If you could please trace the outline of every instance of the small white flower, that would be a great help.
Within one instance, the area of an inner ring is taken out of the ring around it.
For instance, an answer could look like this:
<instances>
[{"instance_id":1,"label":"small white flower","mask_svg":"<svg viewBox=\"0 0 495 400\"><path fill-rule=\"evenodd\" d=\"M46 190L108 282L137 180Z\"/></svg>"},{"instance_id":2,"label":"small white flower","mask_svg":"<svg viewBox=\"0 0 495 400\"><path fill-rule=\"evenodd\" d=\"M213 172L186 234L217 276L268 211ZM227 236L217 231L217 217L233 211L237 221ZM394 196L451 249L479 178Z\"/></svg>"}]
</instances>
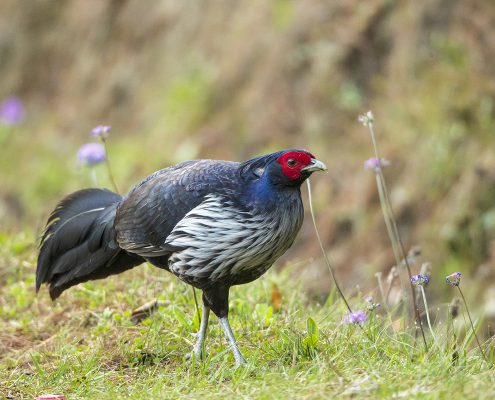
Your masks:
<instances>
[{"instance_id":1,"label":"small white flower","mask_svg":"<svg viewBox=\"0 0 495 400\"><path fill-rule=\"evenodd\" d=\"M374 123L374 116L371 110L366 113L361 115L358 117L358 121L364 125L364 126L368 126Z\"/></svg>"}]
</instances>

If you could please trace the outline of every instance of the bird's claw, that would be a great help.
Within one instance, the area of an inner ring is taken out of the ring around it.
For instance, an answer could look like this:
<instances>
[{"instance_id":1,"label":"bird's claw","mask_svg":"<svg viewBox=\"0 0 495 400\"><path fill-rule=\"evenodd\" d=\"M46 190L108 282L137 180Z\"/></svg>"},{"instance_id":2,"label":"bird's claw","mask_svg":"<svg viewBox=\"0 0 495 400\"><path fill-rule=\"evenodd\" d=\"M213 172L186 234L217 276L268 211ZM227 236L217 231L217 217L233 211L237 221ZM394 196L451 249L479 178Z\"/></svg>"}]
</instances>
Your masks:
<instances>
[{"instance_id":1,"label":"bird's claw","mask_svg":"<svg viewBox=\"0 0 495 400\"><path fill-rule=\"evenodd\" d=\"M247 363L242 354L238 348L236 348L233 350L235 361L235 368L243 367L247 366Z\"/></svg>"}]
</instances>

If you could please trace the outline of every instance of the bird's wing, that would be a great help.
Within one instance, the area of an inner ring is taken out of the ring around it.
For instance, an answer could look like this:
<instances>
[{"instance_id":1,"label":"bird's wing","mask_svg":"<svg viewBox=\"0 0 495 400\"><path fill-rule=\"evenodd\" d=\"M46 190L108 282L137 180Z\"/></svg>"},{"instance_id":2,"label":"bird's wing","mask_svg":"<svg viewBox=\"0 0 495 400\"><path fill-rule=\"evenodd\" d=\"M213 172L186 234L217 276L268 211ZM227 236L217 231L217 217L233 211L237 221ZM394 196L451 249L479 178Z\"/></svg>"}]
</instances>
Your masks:
<instances>
[{"instance_id":1,"label":"bird's wing","mask_svg":"<svg viewBox=\"0 0 495 400\"><path fill-rule=\"evenodd\" d=\"M131 190L119 206L115 222L119 246L129 252L146 257L157 257L169 254L173 249L165 243L167 237L175 226L188 212L201 203L208 194L220 190L224 190L228 187L234 171L238 168L238 163L208 160L197 160L180 164L159 171L151 175Z\"/></svg>"}]
</instances>

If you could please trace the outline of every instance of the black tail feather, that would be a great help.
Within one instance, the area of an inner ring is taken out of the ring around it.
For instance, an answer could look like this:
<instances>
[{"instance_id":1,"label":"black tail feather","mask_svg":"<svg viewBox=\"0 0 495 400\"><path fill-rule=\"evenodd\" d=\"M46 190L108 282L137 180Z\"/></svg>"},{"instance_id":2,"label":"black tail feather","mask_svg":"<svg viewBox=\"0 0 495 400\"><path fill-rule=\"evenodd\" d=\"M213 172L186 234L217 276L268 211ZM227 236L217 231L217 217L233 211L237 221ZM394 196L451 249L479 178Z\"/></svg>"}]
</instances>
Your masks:
<instances>
[{"instance_id":1,"label":"black tail feather","mask_svg":"<svg viewBox=\"0 0 495 400\"><path fill-rule=\"evenodd\" d=\"M71 194L59 203L49 218L41 240L36 277L36 290L38 291L42 283L48 283L51 298L55 299L66 289L79 283L94 279L101 279L113 274L122 272L144 262L141 257L128 253L119 248L115 240L114 220L117 207L122 198L117 194L103 189L86 189Z\"/></svg>"}]
</instances>

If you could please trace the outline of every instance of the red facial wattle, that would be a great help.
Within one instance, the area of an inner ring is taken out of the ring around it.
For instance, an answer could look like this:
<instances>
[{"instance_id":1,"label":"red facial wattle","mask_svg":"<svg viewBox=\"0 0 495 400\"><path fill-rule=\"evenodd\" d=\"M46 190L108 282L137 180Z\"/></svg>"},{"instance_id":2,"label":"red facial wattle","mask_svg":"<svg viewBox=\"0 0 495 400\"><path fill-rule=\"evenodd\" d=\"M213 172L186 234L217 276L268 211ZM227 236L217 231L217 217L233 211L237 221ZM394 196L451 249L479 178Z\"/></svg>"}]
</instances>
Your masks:
<instances>
[{"instance_id":1,"label":"red facial wattle","mask_svg":"<svg viewBox=\"0 0 495 400\"><path fill-rule=\"evenodd\" d=\"M294 151L285 153L277 159L282 168L283 174L290 179L294 180L299 178L301 174L301 170L312 162L310 161L315 158L311 153L303 152L298 152Z\"/></svg>"}]
</instances>

